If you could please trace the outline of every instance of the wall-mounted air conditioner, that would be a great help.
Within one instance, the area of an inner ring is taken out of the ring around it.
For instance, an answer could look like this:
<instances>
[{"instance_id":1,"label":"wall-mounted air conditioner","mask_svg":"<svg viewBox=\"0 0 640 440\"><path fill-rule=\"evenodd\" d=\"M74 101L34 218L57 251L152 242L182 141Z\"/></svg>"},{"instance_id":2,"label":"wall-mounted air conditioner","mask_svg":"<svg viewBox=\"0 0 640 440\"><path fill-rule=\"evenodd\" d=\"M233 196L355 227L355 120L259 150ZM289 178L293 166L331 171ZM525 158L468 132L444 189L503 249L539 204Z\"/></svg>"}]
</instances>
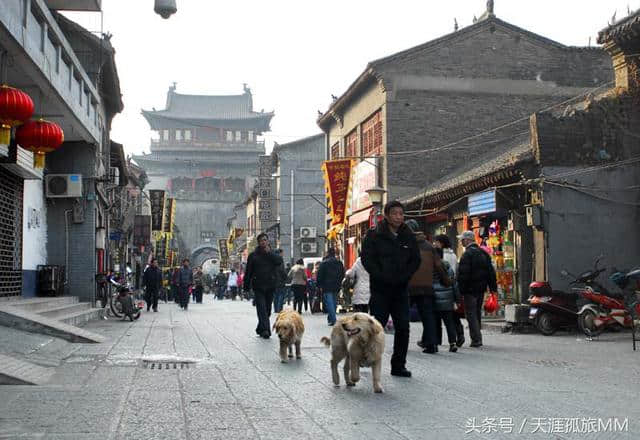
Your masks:
<instances>
[{"instance_id":1,"label":"wall-mounted air conditioner","mask_svg":"<svg viewBox=\"0 0 640 440\"><path fill-rule=\"evenodd\" d=\"M317 251L317 243L302 243L301 246L301 252L304 254L309 254L316 253Z\"/></svg>"},{"instance_id":2,"label":"wall-mounted air conditioner","mask_svg":"<svg viewBox=\"0 0 640 440\"><path fill-rule=\"evenodd\" d=\"M316 238L317 234L317 228L315 227L301 227L300 230L300 237L303 238Z\"/></svg>"},{"instance_id":3,"label":"wall-mounted air conditioner","mask_svg":"<svg viewBox=\"0 0 640 440\"><path fill-rule=\"evenodd\" d=\"M47 198L75 198L82 197L82 175L78 174L50 174L45 176L45 193Z\"/></svg>"}]
</instances>

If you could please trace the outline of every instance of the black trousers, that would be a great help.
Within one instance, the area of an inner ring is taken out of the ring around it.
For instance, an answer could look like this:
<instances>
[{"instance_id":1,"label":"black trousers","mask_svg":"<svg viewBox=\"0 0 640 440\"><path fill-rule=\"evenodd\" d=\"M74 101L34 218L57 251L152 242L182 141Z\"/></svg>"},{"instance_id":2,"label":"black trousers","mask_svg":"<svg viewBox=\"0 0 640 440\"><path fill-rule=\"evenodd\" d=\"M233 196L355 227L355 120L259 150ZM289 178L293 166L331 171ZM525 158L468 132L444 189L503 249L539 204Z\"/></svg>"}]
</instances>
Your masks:
<instances>
[{"instance_id":1,"label":"black trousers","mask_svg":"<svg viewBox=\"0 0 640 440\"><path fill-rule=\"evenodd\" d=\"M194 290L196 303L202 303L203 295L203 291L204 287L202 286L196 286Z\"/></svg>"},{"instance_id":2,"label":"black trousers","mask_svg":"<svg viewBox=\"0 0 640 440\"><path fill-rule=\"evenodd\" d=\"M292 285L292 289L294 293L294 300L293 309L298 311L298 313L302 313L302 308L304 302L305 305L305 312L307 309L307 302L306 285Z\"/></svg>"},{"instance_id":3,"label":"black trousers","mask_svg":"<svg viewBox=\"0 0 640 440\"><path fill-rule=\"evenodd\" d=\"M369 313L369 305L367 304L353 304L353 312L356 312Z\"/></svg>"},{"instance_id":4,"label":"black trousers","mask_svg":"<svg viewBox=\"0 0 640 440\"><path fill-rule=\"evenodd\" d=\"M453 320L455 328L458 343L464 340L464 329L463 325L461 321L461 316L457 313L454 310L453 316Z\"/></svg>"},{"instance_id":5,"label":"black trousers","mask_svg":"<svg viewBox=\"0 0 640 440\"><path fill-rule=\"evenodd\" d=\"M260 335L266 332L270 335L271 331L269 318L272 307L274 289L257 289L253 288L256 311L258 319L258 324L256 328L256 333Z\"/></svg>"},{"instance_id":6,"label":"black trousers","mask_svg":"<svg viewBox=\"0 0 640 440\"><path fill-rule=\"evenodd\" d=\"M481 314L483 302L483 296L470 295L464 294L465 314L468 322L470 339L472 343L482 343L481 324Z\"/></svg>"},{"instance_id":7,"label":"black trousers","mask_svg":"<svg viewBox=\"0 0 640 440\"><path fill-rule=\"evenodd\" d=\"M448 341L450 345L455 344L457 340L457 334L456 327L454 319L454 311L437 311L437 340L438 345L442 345L442 324L444 324L447 334Z\"/></svg>"},{"instance_id":8,"label":"black trousers","mask_svg":"<svg viewBox=\"0 0 640 440\"><path fill-rule=\"evenodd\" d=\"M187 285L181 285L178 287L179 291L179 303L181 308L187 308L189 303L190 298L189 291L189 286Z\"/></svg>"},{"instance_id":9,"label":"black trousers","mask_svg":"<svg viewBox=\"0 0 640 440\"><path fill-rule=\"evenodd\" d=\"M391 366L392 370L401 369L405 367L409 341L409 300L406 286L389 286L383 285L379 286L371 284L371 295L369 305L372 314L384 327L391 315L395 329L393 351L391 361Z\"/></svg>"},{"instance_id":10,"label":"black trousers","mask_svg":"<svg viewBox=\"0 0 640 440\"><path fill-rule=\"evenodd\" d=\"M431 288L424 288L424 295L410 296L410 304L415 304L423 326L423 330L421 340L424 347L437 345L437 313L435 307L435 297Z\"/></svg>"},{"instance_id":11,"label":"black trousers","mask_svg":"<svg viewBox=\"0 0 640 440\"><path fill-rule=\"evenodd\" d=\"M158 305L159 292L156 290L147 290L146 295L147 305L147 309L148 311L151 307L152 308L157 311Z\"/></svg>"}]
</instances>

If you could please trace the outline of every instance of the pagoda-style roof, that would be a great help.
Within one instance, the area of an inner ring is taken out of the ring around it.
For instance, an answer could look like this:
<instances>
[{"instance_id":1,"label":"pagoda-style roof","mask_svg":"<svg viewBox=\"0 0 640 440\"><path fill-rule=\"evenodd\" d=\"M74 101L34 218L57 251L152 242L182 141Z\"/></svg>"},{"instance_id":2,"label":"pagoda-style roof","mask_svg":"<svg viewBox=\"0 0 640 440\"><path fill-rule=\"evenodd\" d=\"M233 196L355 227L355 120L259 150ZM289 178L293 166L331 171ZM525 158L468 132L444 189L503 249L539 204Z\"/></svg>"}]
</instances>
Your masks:
<instances>
[{"instance_id":1,"label":"pagoda-style roof","mask_svg":"<svg viewBox=\"0 0 640 440\"><path fill-rule=\"evenodd\" d=\"M205 124L215 124L230 128L253 125L257 130L268 131L270 121L275 112L254 112L251 90L245 86L244 93L240 95L191 95L175 93L175 84L168 90L166 108L162 110L142 110L142 114L147 120L153 129L166 128L167 122L182 123L197 126Z\"/></svg>"},{"instance_id":2,"label":"pagoda-style roof","mask_svg":"<svg viewBox=\"0 0 640 440\"><path fill-rule=\"evenodd\" d=\"M637 42L640 34L640 10L637 10L619 21L613 23L598 33L598 43L604 44L612 40L620 43Z\"/></svg>"}]
</instances>

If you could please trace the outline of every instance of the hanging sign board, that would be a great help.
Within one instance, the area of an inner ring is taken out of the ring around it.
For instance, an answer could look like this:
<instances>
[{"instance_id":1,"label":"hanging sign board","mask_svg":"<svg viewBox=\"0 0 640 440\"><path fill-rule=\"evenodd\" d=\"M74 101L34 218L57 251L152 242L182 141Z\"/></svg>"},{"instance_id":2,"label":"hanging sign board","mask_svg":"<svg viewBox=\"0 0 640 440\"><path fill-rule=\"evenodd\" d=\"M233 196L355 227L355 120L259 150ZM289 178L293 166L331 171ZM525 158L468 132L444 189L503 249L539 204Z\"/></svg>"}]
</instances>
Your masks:
<instances>
[{"instance_id":1,"label":"hanging sign board","mask_svg":"<svg viewBox=\"0 0 640 440\"><path fill-rule=\"evenodd\" d=\"M468 212L469 216L476 216L482 214L492 213L496 211L496 194L495 190L490 190L468 196Z\"/></svg>"},{"instance_id":2,"label":"hanging sign board","mask_svg":"<svg viewBox=\"0 0 640 440\"><path fill-rule=\"evenodd\" d=\"M353 167L353 160L349 159L335 160L325 161L322 166L325 183L325 190L332 219L331 226L345 225L346 216L349 206L349 195L351 187L351 178Z\"/></svg>"},{"instance_id":3,"label":"hanging sign board","mask_svg":"<svg viewBox=\"0 0 640 440\"><path fill-rule=\"evenodd\" d=\"M150 190L149 195L151 206L152 228L153 231L162 231L163 229L164 212L165 198L165 190Z\"/></svg>"}]
</instances>

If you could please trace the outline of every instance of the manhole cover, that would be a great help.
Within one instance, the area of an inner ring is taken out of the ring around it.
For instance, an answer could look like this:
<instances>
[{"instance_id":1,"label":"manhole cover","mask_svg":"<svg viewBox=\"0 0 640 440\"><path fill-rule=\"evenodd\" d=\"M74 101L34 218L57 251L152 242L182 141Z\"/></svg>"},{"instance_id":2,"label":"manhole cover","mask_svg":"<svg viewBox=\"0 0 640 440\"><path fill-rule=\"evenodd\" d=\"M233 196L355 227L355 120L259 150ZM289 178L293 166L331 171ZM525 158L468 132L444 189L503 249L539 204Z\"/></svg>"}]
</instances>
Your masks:
<instances>
[{"instance_id":1,"label":"manhole cover","mask_svg":"<svg viewBox=\"0 0 640 440\"><path fill-rule=\"evenodd\" d=\"M575 366L575 364L571 362L555 360L551 359L540 359L536 360L530 360L527 362L531 363L535 365L549 367L570 367Z\"/></svg>"},{"instance_id":2,"label":"manhole cover","mask_svg":"<svg viewBox=\"0 0 640 440\"><path fill-rule=\"evenodd\" d=\"M157 370L170 370L187 369L194 368L196 363L195 359L182 358L178 357L169 357L165 358L157 357L153 357L147 358L140 359L140 364L143 368Z\"/></svg>"}]
</instances>

